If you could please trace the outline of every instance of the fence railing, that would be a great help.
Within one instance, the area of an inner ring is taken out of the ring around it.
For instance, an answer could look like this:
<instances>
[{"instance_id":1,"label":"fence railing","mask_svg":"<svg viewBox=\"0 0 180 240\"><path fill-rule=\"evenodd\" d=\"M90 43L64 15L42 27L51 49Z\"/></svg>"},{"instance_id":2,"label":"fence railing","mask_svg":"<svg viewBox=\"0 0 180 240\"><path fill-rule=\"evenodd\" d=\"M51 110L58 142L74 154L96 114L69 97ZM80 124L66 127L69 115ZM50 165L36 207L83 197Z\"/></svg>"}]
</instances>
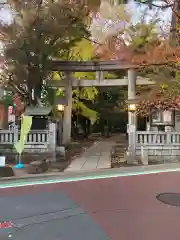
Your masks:
<instances>
[{"instance_id":1,"label":"fence railing","mask_svg":"<svg viewBox=\"0 0 180 240\"><path fill-rule=\"evenodd\" d=\"M49 131L45 130L43 131L39 131L39 130L37 131L30 131L30 132L27 137L26 144L41 144L39 143L45 144L49 143ZM19 132L19 136L20 138L20 134Z\"/></svg>"},{"instance_id":2,"label":"fence railing","mask_svg":"<svg viewBox=\"0 0 180 240\"><path fill-rule=\"evenodd\" d=\"M27 137L27 139L25 145L25 146L28 145L28 147L32 145L40 145L46 147L47 147L47 145L51 144L51 135L49 131L47 130L36 130L38 131L33 130L31 131L30 131ZM0 130L0 144L13 144L19 140L20 138L20 131L6 130Z\"/></svg>"},{"instance_id":3,"label":"fence railing","mask_svg":"<svg viewBox=\"0 0 180 240\"><path fill-rule=\"evenodd\" d=\"M0 130L0 144L12 144L16 141L14 140L15 138L15 133L13 131L7 130Z\"/></svg>"},{"instance_id":4,"label":"fence railing","mask_svg":"<svg viewBox=\"0 0 180 240\"><path fill-rule=\"evenodd\" d=\"M166 132L144 131L137 131L136 134L136 144L137 146L148 145L180 145L180 133L178 132Z\"/></svg>"}]
</instances>

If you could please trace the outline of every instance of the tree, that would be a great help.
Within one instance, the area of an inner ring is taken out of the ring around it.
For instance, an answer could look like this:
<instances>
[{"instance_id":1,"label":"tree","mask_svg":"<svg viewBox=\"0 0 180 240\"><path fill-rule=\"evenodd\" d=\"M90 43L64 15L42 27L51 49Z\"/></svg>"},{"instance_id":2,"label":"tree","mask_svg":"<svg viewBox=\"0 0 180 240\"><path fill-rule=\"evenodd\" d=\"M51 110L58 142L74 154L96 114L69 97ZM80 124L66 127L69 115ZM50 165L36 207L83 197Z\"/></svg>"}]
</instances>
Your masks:
<instances>
[{"instance_id":1,"label":"tree","mask_svg":"<svg viewBox=\"0 0 180 240\"><path fill-rule=\"evenodd\" d=\"M95 107L95 102L99 95L99 89L95 87L80 87L73 90L73 114L74 132L78 131L79 130L75 128L80 124L84 132L88 134L90 129L90 125L95 123L99 117L99 112ZM94 58L94 54L92 42L86 39L84 39L78 43L70 50L70 54L69 55L71 60L82 61L93 60ZM79 73L74 73L73 76L78 79L92 79L90 80L96 79L96 73L92 72L77 72ZM61 79L61 72L55 72L54 75L54 80L60 81ZM115 74L106 73L104 78L115 78ZM57 95L62 95L63 94L63 90L58 88Z\"/></svg>"},{"instance_id":2,"label":"tree","mask_svg":"<svg viewBox=\"0 0 180 240\"><path fill-rule=\"evenodd\" d=\"M173 90L177 88L177 70L180 70L178 60L180 53L180 47L175 45L173 38L163 34L157 31L158 16L154 15L152 21L148 24L143 21L133 25L127 20L127 24L122 27L122 21L119 16L120 23L116 23L114 27L104 33L101 29L98 28L98 34L94 34L97 36L101 33L101 37L98 37L99 43L94 46L98 57L105 60L115 59L121 61L125 69L132 68L137 69L139 75L143 75L157 81L158 84L155 90L148 87L148 91L151 91L149 95L149 99L142 94L142 90L147 90L139 88L140 95L146 99L140 101L141 105L141 110L146 106L148 112L148 104L154 106L158 103L159 99L156 93L159 91L165 95L163 102L164 106L160 107L177 106L175 102L178 93ZM164 9L170 7L175 16L179 19L179 14L177 4L169 4L164 0ZM168 93L174 93L172 101L167 104ZM167 91L162 91L162 83L169 83ZM179 35L177 34L177 41L179 41ZM150 102L150 99L155 99L155 101ZM142 3L149 3L149 1L145 2Z\"/></svg>"},{"instance_id":3,"label":"tree","mask_svg":"<svg viewBox=\"0 0 180 240\"><path fill-rule=\"evenodd\" d=\"M142 94L138 105L137 112L140 116L148 117L151 112L155 110L163 110L163 111L171 109L179 109L180 107L180 86L178 82L173 83L175 84L165 85L160 85L157 87L153 89L152 89L148 92L149 91L144 91L144 93Z\"/></svg>"},{"instance_id":4,"label":"tree","mask_svg":"<svg viewBox=\"0 0 180 240\"><path fill-rule=\"evenodd\" d=\"M174 58L177 63L172 66L166 63L166 67L160 66L150 66L145 69L145 74L156 80L159 84L156 88L150 89L149 93L142 94L141 99L138 110L139 114L146 116L154 109L160 109L165 110L169 108L172 109L180 109L179 100L180 92L179 69L178 52L174 51ZM158 2L156 1L144 1L138 0L139 3L148 5L152 9L161 9L161 11L168 9L172 9L171 25L169 31L170 31L168 36L169 44L172 47L179 46L180 41L178 28L179 26L179 21L180 17L179 13L180 7L178 0L172 2L164 0Z\"/></svg>"},{"instance_id":5,"label":"tree","mask_svg":"<svg viewBox=\"0 0 180 240\"><path fill-rule=\"evenodd\" d=\"M116 59L122 61L126 68L131 68L142 69L146 67L153 66L172 66L176 65L178 56L180 55L180 47L171 47L169 43L166 39L161 41L157 33L154 33L154 24L139 24L139 23L134 26L132 26L124 31L128 34L128 38L127 42L120 36L109 39L111 41L111 45L105 43L103 46L97 46L97 53L99 48L100 48L98 56L104 59ZM176 66L177 70L180 66Z\"/></svg>"},{"instance_id":6,"label":"tree","mask_svg":"<svg viewBox=\"0 0 180 240\"><path fill-rule=\"evenodd\" d=\"M89 101L91 102L95 100L99 93L98 89L95 87L87 87L83 88L79 88L74 91L74 96L76 96L76 106L73 106L80 110L81 114L88 118L92 118L92 122L93 121L97 119L97 112L84 106L83 101ZM73 60L84 61L90 60L94 60L95 58L93 46L91 42L85 39L78 43L76 47L72 49L72 52ZM96 79L96 73L94 72L79 72L74 74L74 77L78 79L87 79L92 80ZM116 76L115 74L105 73L103 78L115 78Z\"/></svg>"},{"instance_id":7,"label":"tree","mask_svg":"<svg viewBox=\"0 0 180 240\"><path fill-rule=\"evenodd\" d=\"M16 0L11 0L10 4L11 10L16 13L14 17L13 22L9 25L1 23L0 30L3 36L4 34L5 56L5 61L3 81L10 86L14 91L19 93L24 100L29 104L37 105L43 89L43 85L51 75L51 72L46 68L46 64L49 59L57 58L68 58L69 50L79 41L84 37L88 38L89 34L85 21L87 18L88 10L83 3L79 0L70 1L66 0L62 1L40 0L28 1ZM34 95L32 98L32 91L34 91Z\"/></svg>"},{"instance_id":8,"label":"tree","mask_svg":"<svg viewBox=\"0 0 180 240\"><path fill-rule=\"evenodd\" d=\"M145 22L140 22L134 25L132 25L130 20L126 16L126 11L122 12L124 5L119 10L112 7L111 15L113 11L113 16L111 16L111 27L105 31L103 31L104 27L102 25L101 27L95 26L94 36L99 41L95 48L98 56L103 59L117 59L122 61L126 68L142 68L150 66L163 66L168 65L170 66L175 65L180 54L179 52L180 48L172 45L169 39L162 37L158 31L157 33L156 25L158 16L154 16L154 18L149 24L145 24ZM178 19L179 14L176 10L173 4L172 10ZM107 13L109 20L109 13ZM107 26L107 20L106 23Z\"/></svg>"},{"instance_id":9,"label":"tree","mask_svg":"<svg viewBox=\"0 0 180 240\"><path fill-rule=\"evenodd\" d=\"M163 5L157 6L155 1L141 1L142 4L149 4L150 8L154 7L163 9L172 8L172 13L171 30L169 35L165 34L161 35L157 30L156 25L158 22L158 15L154 15L155 20L148 24L141 22L134 26L130 25L124 28L119 23L119 28L109 32L107 31L103 34L102 28L94 29L96 38L100 42L96 44L95 50L102 59L117 59L121 60L127 64L127 67L134 67L138 69L138 73L143 76L149 77L158 83L156 87L141 87L137 90L140 94L140 102L138 110L138 113L143 116L147 116L152 109L159 109L178 108L180 107L179 102L180 89L179 80L179 67L178 60L180 48L176 47L175 42L179 43L180 41L178 33L178 23L175 19L180 19L178 1L172 3L162 0ZM117 17L123 20L122 14ZM112 18L111 14L108 18ZM115 18L118 15L114 14Z\"/></svg>"}]
</instances>

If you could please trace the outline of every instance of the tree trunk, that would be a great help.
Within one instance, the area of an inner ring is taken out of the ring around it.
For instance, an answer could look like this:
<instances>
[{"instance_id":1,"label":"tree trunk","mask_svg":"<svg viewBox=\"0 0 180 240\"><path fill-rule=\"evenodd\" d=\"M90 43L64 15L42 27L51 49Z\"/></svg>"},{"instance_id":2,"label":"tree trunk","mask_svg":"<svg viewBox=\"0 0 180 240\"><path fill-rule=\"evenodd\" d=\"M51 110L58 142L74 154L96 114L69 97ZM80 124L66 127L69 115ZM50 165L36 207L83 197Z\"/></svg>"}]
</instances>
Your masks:
<instances>
[{"instance_id":1,"label":"tree trunk","mask_svg":"<svg viewBox=\"0 0 180 240\"><path fill-rule=\"evenodd\" d=\"M177 45L176 44L176 39L177 19L176 15L172 12L171 25L171 29L172 31L170 35L170 39L172 42L173 46ZM174 5L173 7L174 11L180 10L180 4L179 4L180 2L176 0L174 0Z\"/></svg>"}]
</instances>

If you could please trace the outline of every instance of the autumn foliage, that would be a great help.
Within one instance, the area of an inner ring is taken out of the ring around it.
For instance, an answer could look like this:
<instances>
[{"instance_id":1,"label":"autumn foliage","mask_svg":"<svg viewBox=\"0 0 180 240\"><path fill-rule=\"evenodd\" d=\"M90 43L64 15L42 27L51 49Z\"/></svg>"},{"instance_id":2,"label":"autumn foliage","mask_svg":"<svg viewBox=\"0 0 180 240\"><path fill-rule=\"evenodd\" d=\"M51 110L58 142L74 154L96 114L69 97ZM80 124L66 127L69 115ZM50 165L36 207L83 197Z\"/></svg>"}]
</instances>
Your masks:
<instances>
[{"instance_id":1,"label":"autumn foliage","mask_svg":"<svg viewBox=\"0 0 180 240\"><path fill-rule=\"evenodd\" d=\"M152 110L160 110L176 109L176 110L180 108L180 96L179 96L175 93L172 92L172 89L163 89L159 87L159 88L151 90L148 94L147 92L142 95L137 108L137 113L142 116L149 116L149 115Z\"/></svg>"},{"instance_id":2,"label":"autumn foliage","mask_svg":"<svg viewBox=\"0 0 180 240\"><path fill-rule=\"evenodd\" d=\"M168 37L163 37L155 31L156 21L153 23L147 24L143 23L139 23L134 26L127 26L127 28L121 30L113 35L111 34L100 44L95 44L95 51L98 57L103 60L119 60L121 65L120 68L128 69L129 68L134 68L141 72L150 67L153 68L169 68L170 73L180 71L180 49L179 45L180 39L179 33L177 30L177 24L175 29L171 29ZM138 114L145 116L148 116L153 109L180 109L180 92L176 91L180 86L174 82L170 82L169 86L164 89L160 84L151 89L147 92L141 93L138 109ZM176 22L180 22L180 16L177 5L177 1L175 0L174 4L169 2L165 0L164 3L165 8L172 7L172 12L176 18ZM169 80L172 80L173 76L170 76ZM162 84L163 78L160 80ZM150 79L154 80L153 78Z\"/></svg>"},{"instance_id":3,"label":"autumn foliage","mask_svg":"<svg viewBox=\"0 0 180 240\"><path fill-rule=\"evenodd\" d=\"M1 74L1 83L9 87L14 92L18 93L27 105L38 105L44 90L44 83L51 79L52 72L46 68L47 64L50 59L65 59L69 58L70 50L84 38L89 38L89 33L86 22L88 17L89 8L85 0L65 0L53 1L35 0L31 1L15 0L10 0L10 7L11 11L15 12L13 20L11 24L5 24L0 22L1 39L3 39L4 45L4 53L5 61L3 70L3 74ZM32 97L32 91L34 91L34 97Z\"/></svg>"},{"instance_id":4,"label":"autumn foliage","mask_svg":"<svg viewBox=\"0 0 180 240\"><path fill-rule=\"evenodd\" d=\"M151 24L139 23L134 26L128 26L123 29L119 29L119 32L115 31L113 36L111 32L104 40L104 41L95 45L95 51L98 57L103 60L118 60L122 62L123 68L141 68L154 65L156 66L171 65L176 64L178 59L180 58L180 47L172 43L171 35L174 35L174 31L176 32L177 29L172 29L171 33L169 33L169 37L164 38L155 30L155 26L158 20L153 19L154 23ZM171 7L173 14L176 18L178 23L180 21L180 15L176 5L176 0L172 5L166 0L164 2L165 7ZM178 38L180 37L176 34L175 34Z\"/></svg>"},{"instance_id":5,"label":"autumn foliage","mask_svg":"<svg viewBox=\"0 0 180 240\"><path fill-rule=\"evenodd\" d=\"M103 45L95 45L95 50L99 58L103 60L117 60L121 61L124 66L127 65L127 68L141 68L150 66L154 65L156 66L169 65L176 64L178 59L180 59L180 47L175 46L175 47L171 46L170 41L158 39L158 37L148 44L149 43L145 40L149 37L147 32L144 32L144 36L142 32L142 38L145 38L143 43L140 39L139 44L134 38L130 44L125 41L122 37L114 36L106 40ZM147 29L149 26L142 25L142 27L146 31ZM134 39L137 42L133 42Z\"/></svg>"},{"instance_id":6,"label":"autumn foliage","mask_svg":"<svg viewBox=\"0 0 180 240\"><path fill-rule=\"evenodd\" d=\"M16 113L19 117L24 111L25 105L23 101L22 100L20 95L16 93L15 95L14 93L13 102L16 106Z\"/></svg>"}]
</instances>

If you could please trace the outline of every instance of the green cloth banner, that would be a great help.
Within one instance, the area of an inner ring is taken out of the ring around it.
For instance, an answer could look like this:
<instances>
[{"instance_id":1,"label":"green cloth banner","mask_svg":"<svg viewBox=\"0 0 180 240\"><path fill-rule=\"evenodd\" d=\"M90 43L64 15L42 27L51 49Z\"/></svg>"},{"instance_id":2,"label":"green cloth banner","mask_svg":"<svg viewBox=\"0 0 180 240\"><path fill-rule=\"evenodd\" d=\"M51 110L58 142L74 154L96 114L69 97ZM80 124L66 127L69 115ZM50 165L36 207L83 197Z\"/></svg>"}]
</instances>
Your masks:
<instances>
[{"instance_id":1,"label":"green cloth banner","mask_svg":"<svg viewBox=\"0 0 180 240\"><path fill-rule=\"evenodd\" d=\"M28 134L31 128L32 124L32 116L23 116L22 118L21 125L21 129L20 140L18 142L14 144L14 146L19 154L23 154L22 153L24 149L25 144L27 137Z\"/></svg>"}]
</instances>

